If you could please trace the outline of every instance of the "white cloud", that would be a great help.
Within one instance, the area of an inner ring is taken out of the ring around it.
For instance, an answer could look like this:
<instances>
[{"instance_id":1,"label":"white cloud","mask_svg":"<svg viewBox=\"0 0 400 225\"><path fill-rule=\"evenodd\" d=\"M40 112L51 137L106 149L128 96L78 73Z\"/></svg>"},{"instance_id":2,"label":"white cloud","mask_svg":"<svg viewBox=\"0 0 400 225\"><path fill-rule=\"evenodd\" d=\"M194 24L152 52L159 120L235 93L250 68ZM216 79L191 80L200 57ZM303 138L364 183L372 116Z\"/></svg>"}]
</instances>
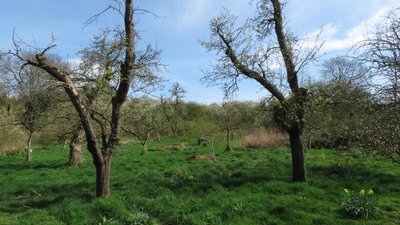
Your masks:
<instances>
[{"instance_id":1,"label":"white cloud","mask_svg":"<svg viewBox=\"0 0 400 225\"><path fill-rule=\"evenodd\" d=\"M318 43L325 42L321 50L323 52L327 52L339 50L345 50L350 48L357 43L363 40L367 36L371 33L376 24L383 22L385 16L392 8L392 6L386 6L379 9L370 17L362 21L358 24L356 26L352 27L346 31L342 30L341 26L330 23L326 25L321 29L312 32L306 35L305 40L302 45L304 47L310 47L314 45L317 37L318 37Z\"/></svg>"}]
</instances>

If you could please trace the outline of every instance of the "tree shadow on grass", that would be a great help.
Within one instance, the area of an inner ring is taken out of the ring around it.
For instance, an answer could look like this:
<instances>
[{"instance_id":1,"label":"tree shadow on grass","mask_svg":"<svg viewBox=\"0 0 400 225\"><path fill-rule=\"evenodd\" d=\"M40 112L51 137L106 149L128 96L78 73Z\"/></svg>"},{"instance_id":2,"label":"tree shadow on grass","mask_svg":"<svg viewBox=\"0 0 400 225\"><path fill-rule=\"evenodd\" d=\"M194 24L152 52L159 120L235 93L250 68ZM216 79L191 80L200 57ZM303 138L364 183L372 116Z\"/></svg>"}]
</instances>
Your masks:
<instances>
[{"instance_id":1,"label":"tree shadow on grass","mask_svg":"<svg viewBox=\"0 0 400 225\"><path fill-rule=\"evenodd\" d=\"M234 189L249 184L255 184L266 183L276 181L290 182L290 177L286 174L282 174L282 176L278 177L273 172L269 171L254 169L250 169L248 170L242 170L229 174L221 174L215 175L209 174L205 174L198 178L198 180L193 184L192 188L194 192L200 194L200 195L204 194L218 186L228 189Z\"/></svg>"},{"instance_id":2,"label":"tree shadow on grass","mask_svg":"<svg viewBox=\"0 0 400 225\"><path fill-rule=\"evenodd\" d=\"M352 169L349 178L331 168L333 166L314 166L309 168L313 178L318 180L318 177L325 177L323 178L329 177L333 179L338 183L346 184L350 182L353 183L357 183L361 184L370 183L377 186L374 188L392 185L397 186L400 182L400 177L393 174L385 173L373 168L369 168L356 166Z\"/></svg>"},{"instance_id":3,"label":"tree shadow on grass","mask_svg":"<svg viewBox=\"0 0 400 225\"><path fill-rule=\"evenodd\" d=\"M21 162L19 163L12 163L0 164L0 170L3 171L7 170L12 171L24 170L29 169L57 169L69 167L67 163L65 162L42 163L28 162Z\"/></svg>"},{"instance_id":4,"label":"tree shadow on grass","mask_svg":"<svg viewBox=\"0 0 400 225\"><path fill-rule=\"evenodd\" d=\"M61 204L66 200L77 199L81 201L90 201L94 199L94 196L90 187L94 185L87 182L83 182L75 184L58 184L50 185L37 191L28 188L21 191L22 190L17 191L12 195L8 201L8 204L4 204L0 207L0 211L8 213L15 213L23 211L31 208L42 209L47 208L53 206L57 204Z\"/></svg>"}]
</instances>

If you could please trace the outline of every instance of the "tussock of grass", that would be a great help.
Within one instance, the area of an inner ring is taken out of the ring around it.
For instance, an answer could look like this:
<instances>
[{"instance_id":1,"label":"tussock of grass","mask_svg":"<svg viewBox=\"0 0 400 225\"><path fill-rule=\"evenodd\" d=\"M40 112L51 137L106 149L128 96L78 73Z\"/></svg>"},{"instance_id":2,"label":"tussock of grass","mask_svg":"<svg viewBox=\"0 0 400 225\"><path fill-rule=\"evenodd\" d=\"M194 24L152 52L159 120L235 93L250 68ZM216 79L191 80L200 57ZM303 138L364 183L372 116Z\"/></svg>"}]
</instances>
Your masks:
<instances>
[{"instance_id":1,"label":"tussock of grass","mask_svg":"<svg viewBox=\"0 0 400 225\"><path fill-rule=\"evenodd\" d=\"M286 145L287 141L287 136L284 134L280 132L276 131L270 131L263 129L259 128L261 129L257 129L253 130L248 134L244 136L241 142L241 146L247 148L272 148L283 147Z\"/></svg>"}]
</instances>

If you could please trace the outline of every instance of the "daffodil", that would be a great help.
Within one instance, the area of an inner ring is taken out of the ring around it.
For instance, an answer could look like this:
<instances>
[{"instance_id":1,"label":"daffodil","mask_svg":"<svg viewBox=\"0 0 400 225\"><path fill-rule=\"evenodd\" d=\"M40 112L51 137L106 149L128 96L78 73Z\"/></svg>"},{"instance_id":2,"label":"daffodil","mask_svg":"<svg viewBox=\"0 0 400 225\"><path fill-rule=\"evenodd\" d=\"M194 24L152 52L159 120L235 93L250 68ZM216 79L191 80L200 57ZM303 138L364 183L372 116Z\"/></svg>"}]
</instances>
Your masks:
<instances>
[{"instance_id":1,"label":"daffodil","mask_svg":"<svg viewBox=\"0 0 400 225\"><path fill-rule=\"evenodd\" d=\"M349 164L347 165L352 166L352 162L349 158L348 163Z\"/></svg>"},{"instance_id":2,"label":"daffodil","mask_svg":"<svg viewBox=\"0 0 400 225\"><path fill-rule=\"evenodd\" d=\"M363 189L360 190L360 195L363 196L365 195L365 190Z\"/></svg>"},{"instance_id":3,"label":"daffodil","mask_svg":"<svg viewBox=\"0 0 400 225\"><path fill-rule=\"evenodd\" d=\"M374 193L372 189L369 189L368 194L371 195Z\"/></svg>"}]
</instances>

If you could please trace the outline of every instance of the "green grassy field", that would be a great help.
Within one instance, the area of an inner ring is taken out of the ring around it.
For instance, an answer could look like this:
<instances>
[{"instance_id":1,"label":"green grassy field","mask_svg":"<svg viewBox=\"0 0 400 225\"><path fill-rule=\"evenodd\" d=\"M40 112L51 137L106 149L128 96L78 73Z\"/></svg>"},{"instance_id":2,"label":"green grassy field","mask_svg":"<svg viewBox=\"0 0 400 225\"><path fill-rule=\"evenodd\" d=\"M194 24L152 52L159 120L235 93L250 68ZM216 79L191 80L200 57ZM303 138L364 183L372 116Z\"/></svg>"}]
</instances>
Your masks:
<instances>
[{"instance_id":1,"label":"green grassy field","mask_svg":"<svg viewBox=\"0 0 400 225\"><path fill-rule=\"evenodd\" d=\"M223 152L223 146L217 146L216 153L217 161L187 161L186 158L194 154L210 154L210 148L194 145L194 140L174 139L151 145L147 155L140 155L140 145L128 144L119 148L113 160L111 197L107 199L95 199L94 167L88 154L84 165L77 168L69 168L67 164L68 152L57 145L35 151L32 163L25 163L23 155L0 156L0 224L184 224L380 224L400 224L400 166L377 156L367 156L355 151L350 152L327 150L307 150L307 162L309 179L307 183L290 183L291 175L290 154L288 149L236 149L229 153ZM374 219L353 219L346 217L341 209L341 201L345 194L344 187L352 190L373 189L380 211ZM331 167L339 160L352 160L352 168L345 176ZM159 147L182 142L188 143L190 149L183 151L162 151Z\"/></svg>"}]
</instances>

